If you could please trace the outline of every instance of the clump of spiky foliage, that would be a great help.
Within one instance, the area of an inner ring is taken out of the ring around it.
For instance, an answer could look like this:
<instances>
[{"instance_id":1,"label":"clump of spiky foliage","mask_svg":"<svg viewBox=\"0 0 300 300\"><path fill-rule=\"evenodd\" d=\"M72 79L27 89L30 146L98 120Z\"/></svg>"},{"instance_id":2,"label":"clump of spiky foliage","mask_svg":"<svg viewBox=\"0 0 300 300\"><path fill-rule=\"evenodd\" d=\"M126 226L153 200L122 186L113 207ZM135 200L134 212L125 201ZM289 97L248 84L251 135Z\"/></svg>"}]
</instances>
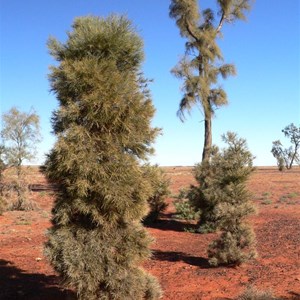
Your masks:
<instances>
[{"instance_id":1,"label":"clump of spiky foliage","mask_svg":"<svg viewBox=\"0 0 300 300\"><path fill-rule=\"evenodd\" d=\"M271 291L262 291L252 286L250 286L236 299L239 300L276 300Z\"/></svg>"},{"instance_id":2,"label":"clump of spiky foliage","mask_svg":"<svg viewBox=\"0 0 300 300\"><path fill-rule=\"evenodd\" d=\"M194 209L200 211L199 232L210 232L217 229L222 232L220 238L212 243L209 248L208 254L212 265L227 264L239 264L248 259L255 256L255 252L253 249L254 239L254 235L251 229L245 222L245 217L255 212L254 208L250 200L250 195L245 186L246 181L253 170L252 162L254 158L247 148L246 141L240 138L234 133L229 132L222 137L224 142L229 146L221 151L215 146L211 153L211 157L209 161L204 161L195 167L195 176L199 185L191 187L188 197Z\"/></svg>"},{"instance_id":3,"label":"clump of spiky foliage","mask_svg":"<svg viewBox=\"0 0 300 300\"><path fill-rule=\"evenodd\" d=\"M123 17L112 16L106 19L91 17L76 18L65 45L52 38L49 42L50 51L60 65L51 68L50 82L59 102L59 107L53 116L53 128L57 137L57 141L46 162L46 173L49 179L60 184L53 212L52 225L45 248L45 253L52 265L61 276L66 284L75 288L81 300L146 299L158 299L162 294L157 280L139 266L150 254L149 245L152 240L140 222L148 211L147 201L152 194L151 182L145 176L140 164L152 151L151 145L159 130L151 127L150 123L154 113L154 108L146 86L147 82L142 76L140 69L143 57L142 42L133 29L130 21Z\"/></svg>"},{"instance_id":4,"label":"clump of spiky foliage","mask_svg":"<svg viewBox=\"0 0 300 300\"><path fill-rule=\"evenodd\" d=\"M190 201L189 197L190 193L190 189L186 188L182 188L184 189L180 189L179 193L180 194L176 195L176 198L173 203L176 210L176 218L182 219L188 221L200 220L199 219L200 212L196 210L192 203Z\"/></svg>"},{"instance_id":5,"label":"clump of spiky foliage","mask_svg":"<svg viewBox=\"0 0 300 300\"><path fill-rule=\"evenodd\" d=\"M166 176L162 169L156 165L144 164L143 169L145 178L149 179L151 184L152 190L151 196L148 198L148 202L150 211L144 221L144 223L151 223L157 221L160 214L162 212L166 209L167 205L165 201L167 196L170 194L169 185L169 180Z\"/></svg>"}]
</instances>

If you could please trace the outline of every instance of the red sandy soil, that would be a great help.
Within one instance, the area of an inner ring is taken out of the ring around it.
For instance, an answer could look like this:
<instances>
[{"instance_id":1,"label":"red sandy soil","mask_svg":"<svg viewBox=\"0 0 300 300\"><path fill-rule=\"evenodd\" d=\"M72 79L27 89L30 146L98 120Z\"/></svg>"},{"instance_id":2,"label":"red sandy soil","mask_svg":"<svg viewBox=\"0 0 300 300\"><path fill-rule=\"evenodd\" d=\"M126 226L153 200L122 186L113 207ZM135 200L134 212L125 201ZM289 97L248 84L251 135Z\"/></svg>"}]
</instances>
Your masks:
<instances>
[{"instance_id":1,"label":"red sandy soil","mask_svg":"<svg viewBox=\"0 0 300 300\"><path fill-rule=\"evenodd\" d=\"M248 184L249 188L253 195L253 201L258 209L258 214L250 218L250 222L253 226L257 236L257 250L259 255L257 259L236 268L225 267L211 268L208 263L206 249L210 242L215 238L215 234L195 234L184 231L185 224L174 218L175 209L172 203L173 198L168 199L169 206L158 223L148 229L155 239L152 246L153 256L151 260L145 262L144 267L158 278L164 291L163 300L217 300L234 299L245 290L247 286L252 285L261 290L272 290L275 295L284 299L300 299L300 198L300 169L296 168L290 171L280 172L274 168L258 168L251 177ZM39 210L28 212L9 211L0 216L0 299L7 300L16 299L51 300L74 299L74 292L60 288L60 279L43 256L43 244L46 240L45 233L50 224L51 210L53 202L53 193L49 191L35 191L30 194L31 199L37 202ZM164 167L166 174L170 177L172 195L178 194L179 189L187 187L194 182L191 167ZM37 172L37 168L31 168L28 177L30 183L47 185L43 175Z\"/></svg>"}]
</instances>

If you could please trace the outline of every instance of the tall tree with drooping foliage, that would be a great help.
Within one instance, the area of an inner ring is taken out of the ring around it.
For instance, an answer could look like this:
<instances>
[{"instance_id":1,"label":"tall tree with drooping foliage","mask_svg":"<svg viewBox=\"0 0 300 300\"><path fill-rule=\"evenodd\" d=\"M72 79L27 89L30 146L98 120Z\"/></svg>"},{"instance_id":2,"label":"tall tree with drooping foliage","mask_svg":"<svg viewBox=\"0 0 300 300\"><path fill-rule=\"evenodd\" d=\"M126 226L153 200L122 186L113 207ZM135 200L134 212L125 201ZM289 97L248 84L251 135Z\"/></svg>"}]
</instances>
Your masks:
<instances>
[{"instance_id":1,"label":"tall tree with drooping foliage","mask_svg":"<svg viewBox=\"0 0 300 300\"><path fill-rule=\"evenodd\" d=\"M155 278L143 270L140 265L150 256L149 244L153 241L142 225L141 221L148 211L147 201L152 195L152 188L150 180L141 168L141 163L153 150L151 146L159 130L150 126L155 111L147 87L147 81L140 70L143 59L143 43L126 17L111 16L106 19L90 16L76 19L65 43L61 43L52 37L49 41L48 46L58 65L51 67L50 80L52 89L56 95L60 105L53 115L52 121L57 140L47 159L46 170L49 179L60 184L53 210L52 226L48 234L48 240L45 247L45 253L54 268L62 277L66 284L76 289L79 299L86 300L111 299L158 299L161 295L161 290Z\"/></svg>"},{"instance_id":2,"label":"tall tree with drooping foliage","mask_svg":"<svg viewBox=\"0 0 300 300\"><path fill-rule=\"evenodd\" d=\"M234 65L225 63L221 51L216 41L222 36L222 28L225 23L232 23L238 20L244 20L246 11L250 9L250 0L216 0L217 12L209 8L202 11L199 11L198 0L172 0L170 7L170 17L175 19L176 23L179 28L181 36L187 40L185 48L186 52L184 56L172 71L175 76L183 80L183 97L180 102L178 113L179 117L183 120L185 111L191 112L192 107L199 104L203 108L205 130L204 137L204 144L202 156L202 160L209 160L212 145L212 118L217 108L228 103L226 92L218 83L220 76L224 79L236 73Z\"/></svg>"}]
</instances>

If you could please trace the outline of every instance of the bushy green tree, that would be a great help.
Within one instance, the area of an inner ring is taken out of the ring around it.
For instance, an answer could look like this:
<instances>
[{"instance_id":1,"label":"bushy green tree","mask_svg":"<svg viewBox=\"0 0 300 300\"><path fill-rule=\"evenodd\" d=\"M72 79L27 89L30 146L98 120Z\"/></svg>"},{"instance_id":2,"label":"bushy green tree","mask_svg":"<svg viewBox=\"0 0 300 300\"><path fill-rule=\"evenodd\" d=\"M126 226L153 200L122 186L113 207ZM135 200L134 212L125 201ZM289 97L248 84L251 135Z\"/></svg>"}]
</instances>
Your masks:
<instances>
[{"instance_id":1,"label":"bushy green tree","mask_svg":"<svg viewBox=\"0 0 300 300\"><path fill-rule=\"evenodd\" d=\"M300 164L300 152L299 154L300 146L300 126L299 128L292 123L284 128L282 131L284 133L285 137L289 138L292 145L288 148L283 148L283 146L279 139L273 142L272 150L271 151L273 155L276 159L277 161L278 169L282 172L284 168L289 169L291 169L295 163L296 163Z\"/></svg>"},{"instance_id":2,"label":"bushy green tree","mask_svg":"<svg viewBox=\"0 0 300 300\"><path fill-rule=\"evenodd\" d=\"M145 164L143 167L144 175L149 180L151 184L152 190L151 196L148 198L148 202L150 210L144 221L145 224L151 223L157 221L160 214L162 212L166 209L167 205L165 201L167 196L170 194L169 185L170 181L169 180L162 169L156 165Z\"/></svg>"},{"instance_id":3,"label":"bushy green tree","mask_svg":"<svg viewBox=\"0 0 300 300\"><path fill-rule=\"evenodd\" d=\"M64 283L75 288L81 300L146 299L159 299L161 294L160 288L155 278L143 270L139 265L150 256L149 246L152 239L140 222L148 211L147 201L152 194L151 182L145 176L140 163L153 151L151 146L159 129L151 128L150 123L155 111L147 87L147 82L140 71L143 58L142 42L129 21L125 17L111 16L106 19L90 16L76 19L65 43L61 43L52 38L48 45L52 56L58 61L58 65L51 67L50 82L59 102L59 106L53 117L53 130L57 137L57 141L49 155L46 164L46 173L49 179L60 184L53 212L52 225L45 248L45 253L54 268L62 276Z\"/></svg>"},{"instance_id":4,"label":"bushy green tree","mask_svg":"<svg viewBox=\"0 0 300 300\"><path fill-rule=\"evenodd\" d=\"M187 39L185 56L180 60L178 64L172 71L175 76L184 81L183 88L183 97L180 103L178 114L183 119L183 114L186 109L189 113L193 106L200 104L203 109L205 130L202 160L208 160L212 146L212 119L215 109L223 105L227 104L227 95L223 88L217 85L220 76L224 79L236 73L234 65L223 63L223 57L217 41L222 35L221 33L224 23L232 23L236 21L245 19L245 12L250 9L250 0L217 0L217 12L209 8L199 12L198 0L172 0L170 7L170 17L176 20L176 23L179 28L181 36Z\"/></svg>"}]
</instances>

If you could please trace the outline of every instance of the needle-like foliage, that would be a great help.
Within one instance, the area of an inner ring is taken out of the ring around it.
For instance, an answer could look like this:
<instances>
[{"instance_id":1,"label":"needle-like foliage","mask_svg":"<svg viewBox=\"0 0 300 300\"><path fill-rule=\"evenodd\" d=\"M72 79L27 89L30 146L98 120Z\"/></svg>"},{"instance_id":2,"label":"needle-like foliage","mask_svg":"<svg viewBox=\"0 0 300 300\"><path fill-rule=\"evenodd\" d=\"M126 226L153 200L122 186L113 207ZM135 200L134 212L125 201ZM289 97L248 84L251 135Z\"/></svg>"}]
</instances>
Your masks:
<instances>
[{"instance_id":1,"label":"needle-like foliage","mask_svg":"<svg viewBox=\"0 0 300 300\"><path fill-rule=\"evenodd\" d=\"M256 211L250 200L251 196L246 187L246 182L253 170L252 163L253 157L247 147L246 140L237 137L235 133L229 132L222 137L224 142L229 146L221 151L215 151L208 166L204 163L197 172L203 175L203 170L209 169L210 174L209 179L209 184L200 188L202 197L199 198L204 213L203 216L206 221L214 222L216 228L221 231L221 236L210 245L208 253L211 265L228 264L238 265L256 256L254 248L254 234L250 226L245 222L245 218Z\"/></svg>"},{"instance_id":2,"label":"needle-like foliage","mask_svg":"<svg viewBox=\"0 0 300 300\"><path fill-rule=\"evenodd\" d=\"M154 113L154 109L147 87L147 82L140 71L143 58L142 41L133 28L130 21L124 17L112 16L105 19L94 17L84 17L76 19L66 42L62 44L52 37L48 45L52 56L58 61L58 65L51 67L50 82L59 102L59 107L54 113L52 121L57 140L46 161L46 172L49 179L58 183L60 187L53 210L52 227L49 232L45 250L46 255L65 283L75 288L81 300L145 299L159 299L161 294L160 288L155 278L143 270L139 265L150 256L149 246L152 240L140 222L148 211L147 200L152 194L151 182L144 176L140 164L152 151L151 145L158 132L158 128L151 128L150 123Z\"/></svg>"},{"instance_id":3,"label":"needle-like foliage","mask_svg":"<svg viewBox=\"0 0 300 300\"><path fill-rule=\"evenodd\" d=\"M217 0L217 13L211 9L206 9L201 12L199 11L198 0L172 0L170 7L170 17L175 19L176 23L179 28L181 36L187 39L185 56L179 62L172 72L176 77L183 80L183 97L179 105L178 116L184 121L184 111L190 112L193 107L198 104L203 108L205 129L204 144L202 160L208 160L212 146L212 126L211 121L216 108L228 103L226 92L218 83L220 77L225 79L229 76L236 74L234 64L223 64L223 57L220 49L217 43L217 39L221 36L221 30L224 23L232 23L238 20L244 20L246 11L250 10L250 0Z\"/></svg>"},{"instance_id":4,"label":"needle-like foliage","mask_svg":"<svg viewBox=\"0 0 300 300\"><path fill-rule=\"evenodd\" d=\"M220 237L210 245L208 253L212 265L228 264L237 265L251 258L255 257L255 250L254 248L255 238L251 228L245 221L246 217L254 213L255 209L250 200L251 196L246 187L246 183L253 169L252 163L253 157L247 147L246 141L238 137L235 133L229 132L222 137L224 142L229 146L225 149L221 150L214 146L209 161L204 161L195 167L195 175L198 185L192 186L187 195L189 202L195 211L200 212L199 231L202 232L222 231Z\"/></svg>"},{"instance_id":5,"label":"needle-like foliage","mask_svg":"<svg viewBox=\"0 0 300 300\"><path fill-rule=\"evenodd\" d=\"M151 196L148 200L150 210L147 216L144 221L144 224L149 224L154 223L158 219L160 214L166 209L167 205L165 201L166 197L170 195L169 185L170 181L166 176L163 170L159 166L155 165L145 164L143 167L144 176L149 179L151 184L152 190Z\"/></svg>"}]
</instances>

